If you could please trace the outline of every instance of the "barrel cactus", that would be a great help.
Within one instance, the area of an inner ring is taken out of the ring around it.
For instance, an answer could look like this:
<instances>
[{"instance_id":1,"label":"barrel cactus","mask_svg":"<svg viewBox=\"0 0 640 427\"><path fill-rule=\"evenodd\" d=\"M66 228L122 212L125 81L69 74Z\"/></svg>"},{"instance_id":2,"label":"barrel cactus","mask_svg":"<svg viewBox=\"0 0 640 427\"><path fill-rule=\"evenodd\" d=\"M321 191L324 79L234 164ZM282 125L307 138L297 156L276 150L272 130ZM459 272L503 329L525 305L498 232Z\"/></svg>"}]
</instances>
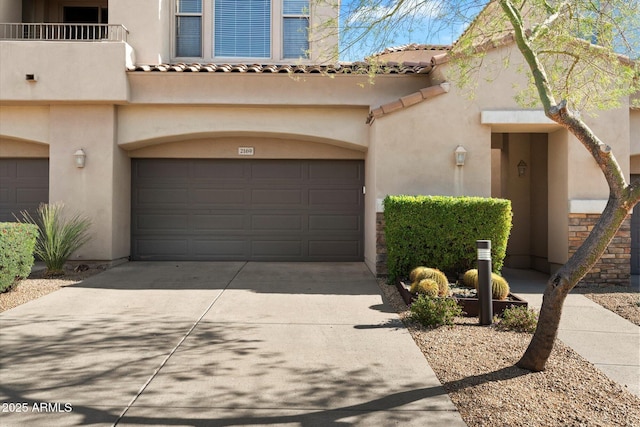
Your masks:
<instances>
[{"instance_id":1,"label":"barrel cactus","mask_svg":"<svg viewBox=\"0 0 640 427\"><path fill-rule=\"evenodd\" d=\"M424 279L413 283L410 289L410 292L426 295L430 297L437 297L439 293L439 286L437 282L431 279Z\"/></svg>"},{"instance_id":2,"label":"barrel cactus","mask_svg":"<svg viewBox=\"0 0 640 427\"><path fill-rule=\"evenodd\" d=\"M508 283L503 277L495 273L491 273L492 298L498 300L502 300L506 299L510 291ZM465 287L478 289L478 269L472 269L464 273L462 282Z\"/></svg>"},{"instance_id":3,"label":"barrel cactus","mask_svg":"<svg viewBox=\"0 0 640 427\"><path fill-rule=\"evenodd\" d=\"M411 283L414 283L428 277L424 274L428 267L420 266L415 268L411 271L409 278Z\"/></svg>"},{"instance_id":4,"label":"barrel cactus","mask_svg":"<svg viewBox=\"0 0 640 427\"><path fill-rule=\"evenodd\" d=\"M439 270L434 268L422 267L418 267L411 271L410 278L413 285L425 279L430 279L434 281L438 284L439 289L438 296L445 297L449 295L449 283L447 278L445 274Z\"/></svg>"},{"instance_id":5,"label":"barrel cactus","mask_svg":"<svg viewBox=\"0 0 640 427\"><path fill-rule=\"evenodd\" d=\"M505 300L509 294L510 290L508 283L504 278L492 272L492 298L498 300Z\"/></svg>"},{"instance_id":6,"label":"barrel cactus","mask_svg":"<svg viewBox=\"0 0 640 427\"><path fill-rule=\"evenodd\" d=\"M470 269L464 273L462 280L462 283L465 287L470 288L477 288L478 278L478 270L476 269Z\"/></svg>"}]
</instances>

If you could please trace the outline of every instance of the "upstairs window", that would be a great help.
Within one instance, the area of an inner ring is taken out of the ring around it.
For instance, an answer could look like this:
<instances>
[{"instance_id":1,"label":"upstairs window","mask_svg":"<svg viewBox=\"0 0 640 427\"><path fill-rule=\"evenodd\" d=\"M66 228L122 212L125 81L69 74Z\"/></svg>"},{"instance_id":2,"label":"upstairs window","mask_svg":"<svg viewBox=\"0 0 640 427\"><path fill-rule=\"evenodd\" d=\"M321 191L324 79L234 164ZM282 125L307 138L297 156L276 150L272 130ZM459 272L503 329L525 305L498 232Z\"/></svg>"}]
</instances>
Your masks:
<instances>
[{"instance_id":1,"label":"upstairs window","mask_svg":"<svg viewBox=\"0 0 640 427\"><path fill-rule=\"evenodd\" d=\"M270 58L271 54L271 0L214 0L215 6L214 39L214 55L224 57Z\"/></svg>"},{"instance_id":2,"label":"upstairs window","mask_svg":"<svg viewBox=\"0 0 640 427\"><path fill-rule=\"evenodd\" d=\"M202 57L202 0L176 0L176 19L175 23L176 39L176 56L181 57Z\"/></svg>"},{"instance_id":3,"label":"upstairs window","mask_svg":"<svg viewBox=\"0 0 640 427\"><path fill-rule=\"evenodd\" d=\"M245 60L258 59L268 59L272 61L300 59L309 59L310 0L175 0L174 17L174 57L198 59L209 61L237 58Z\"/></svg>"},{"instance_id":4,"label":"upstairs window","mask_svg":"<svg viewBox=\"0 0 640 427\"><path fill-rule=\"evenodd\" d=\"M283 58L309 58L309 37L308 33L309 25L309 0L283 0Z\"/></svg>"}]
</instances>

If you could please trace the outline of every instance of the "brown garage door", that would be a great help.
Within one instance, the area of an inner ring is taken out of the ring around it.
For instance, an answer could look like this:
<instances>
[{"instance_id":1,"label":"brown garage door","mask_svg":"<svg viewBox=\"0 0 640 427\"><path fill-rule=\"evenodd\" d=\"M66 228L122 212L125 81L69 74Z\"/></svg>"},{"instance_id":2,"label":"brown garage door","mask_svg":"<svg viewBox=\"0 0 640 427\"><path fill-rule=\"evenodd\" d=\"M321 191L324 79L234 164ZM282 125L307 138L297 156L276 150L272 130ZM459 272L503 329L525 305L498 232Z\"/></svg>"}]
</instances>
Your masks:
<instances>
[{"instance_id":1,"label":"brown garage door","mask_svg":"<svg viewBox=\"0 0 640 427\"><path fill-rule=\"evenodd\" d=\"M132 258L136 260L265 260L363 261L363 236L364 212L363 203L364 165L363 161L319 160L147 159L134 159L132 163Z\"/></svg>"},{"instance_id":2,"label":"brown garage door","mask_svg":"<svg viewBox=\"0 0 640 427\"><path fill-rule=\"evenodd\" d=\"M40 203L47 203L49 191L49 159L27 159L1 158L0 163L0 222L15 222L14 214L18 215L23 210L35 211Z\"/></svg>"}]
</instances>

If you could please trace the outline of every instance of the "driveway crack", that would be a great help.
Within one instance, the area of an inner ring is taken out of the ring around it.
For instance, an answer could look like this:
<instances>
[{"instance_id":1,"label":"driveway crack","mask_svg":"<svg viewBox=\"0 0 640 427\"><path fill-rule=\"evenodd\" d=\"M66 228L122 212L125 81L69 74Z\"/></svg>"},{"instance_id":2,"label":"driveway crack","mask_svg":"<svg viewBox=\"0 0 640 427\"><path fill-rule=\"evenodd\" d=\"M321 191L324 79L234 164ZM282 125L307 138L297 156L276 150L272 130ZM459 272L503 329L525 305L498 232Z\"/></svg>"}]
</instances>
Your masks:
<instances>
[{"instance_id":1,"label":"driveway crack","mask_svg":"<svg viewBox=\"0 0 640 427\"><path fill-rule=\"evenodd\" d=\"M111 427L116 427L118 424L124 417L128 411L135 403L149 385L159 373L173 355L181 346L186 339L187 339L218 300L240 273L244 269L248 262L245 262L219 293L212 301L199 317L188 330L155 370L123 410Z\"/></svg>"}]
</instances>

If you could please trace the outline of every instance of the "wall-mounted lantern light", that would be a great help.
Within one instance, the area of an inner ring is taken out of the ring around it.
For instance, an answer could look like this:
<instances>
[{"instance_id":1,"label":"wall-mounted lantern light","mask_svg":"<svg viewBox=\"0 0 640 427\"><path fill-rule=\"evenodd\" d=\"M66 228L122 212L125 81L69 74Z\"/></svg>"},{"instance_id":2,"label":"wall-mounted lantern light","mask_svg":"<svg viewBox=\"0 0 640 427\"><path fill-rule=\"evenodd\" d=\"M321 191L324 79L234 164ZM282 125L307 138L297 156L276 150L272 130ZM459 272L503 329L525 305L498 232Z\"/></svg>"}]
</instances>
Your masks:
<instances>
[{"instance_id":1,"label":"wall-mounted lantern light","mask_svg":"<svg viewBox=\"0 0 640 427\"><path fill-rule=\"evenodd\" d=\"M454 152L455 162L457 166L464 166L466 157L467 151L463 146L459 145L458 145Z\"/></svg>"},{"instance_id":2,"label":"wall-mounted lantern light","mask_svg":"<svg viewBox=\"0 0 640 427\"><path fill-rule=\"evenodd\" d=\"M527 165L523 160L519 160L521 161L517 164L518 176L520 177L525 175L527 169Z\"/></svg>"},{"instance_id":3,"label":"wall-mounted lantern light","mask_svg":"<svg viewBox=\"0 0 640 427\"><path fill-rule=\"evenodd\" d=\"M74 154L74 158L76 167L79 168L84 168L85 164L86 156L85 152L81 149L78 149Z\"/></svg>"}]
</instances>

